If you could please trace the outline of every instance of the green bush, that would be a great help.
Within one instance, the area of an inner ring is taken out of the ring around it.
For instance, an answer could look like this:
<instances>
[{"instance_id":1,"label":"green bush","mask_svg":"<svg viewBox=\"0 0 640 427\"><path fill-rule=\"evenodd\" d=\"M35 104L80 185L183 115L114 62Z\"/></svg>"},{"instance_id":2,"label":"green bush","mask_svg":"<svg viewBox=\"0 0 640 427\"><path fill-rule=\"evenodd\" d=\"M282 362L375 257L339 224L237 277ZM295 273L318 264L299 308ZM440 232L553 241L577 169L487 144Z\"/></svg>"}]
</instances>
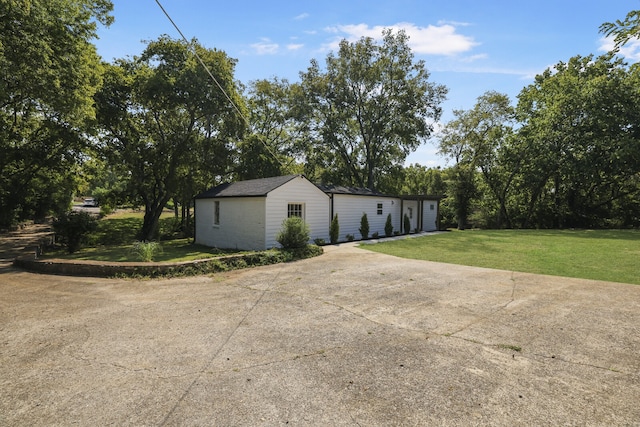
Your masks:
<instances>
[{"instance_id":1,"label":"green bush","mask_svg":"<svg viewBox=\"0 0 640 427\"><path fill-rule=\"evenodd\" d=\"M350 242L353 241L355 237L351 234L348 234L345 236L347 240L348 241Z\"/></svg>"},{"instance_id":2,"label":"green bush","mask_svg":"<svg viewBox=\"0 0 640 427\"><path fill-rule=\"evenodd\" d=\"M391 214L389 213L387 216L387 217L384 228L385 233L386 237L391 237L393 233L393 227Z\"/></svg>"},{"instance_id":3,"label":"green bush","mask_svg":"<svg viewBox=\"0 0 640 427\"><path fill-rule=\"evenodd\" d=\"M301 217L290 217L283 221L281 230L276 237L276 241L285 249L302 248L307 246L310 238L310 230L308 225Z\"/></svg>"},{"instance_id":4,"label":"green bush","mask_svg":"<svg viewBox=\"0 0 640 427\"><path fill-rule=\"evenodd\" d=\"M132 251L140 260L144 262L148 262L153 261L154 256L158 253L162 252L162 248L158 242L148 241L138 241L133 244Z\"/></svg>"},{"instance_id":5,"label":"green bush","mask_svg":"<svg viewBox=\"0 0 640 427\"><path fill-rule=\"evenodd\" d=\"M330 224L329 235L330 233L330 240L331 244L335 244L338 242L339 238L339 229L338 214L335 214Z\"/></svg>"},{"instance_id":6,"label":"green bush","mask_svg":"<svg viewBox=\"0 0 640 427\"><path fill-rule=\"evenodd\" d=\"M361 233L362 239L367 239L369 236L369 224L367 216L367 214L363 212L363 214L361 218L361 225L359 229L360 233Z\"/></svg>"},{"instance_id":7,"label":"green bush","mask_svg":"<svg viewBox=\"0 0 640 427\"><path fill-rule=\"evenodd\" d=\"M411 225L409 216L405 213L404 216L404 231L403 229L404 234L409 234L410 232Z\"/></svg>"},{"instance_id":8,"label":"green bush","mask_svg":"<svg viewBox=\"0 0 640 427\"><path fill-rule=\"evenodd\" d=\"M73 253L77 251L87 239L88 235L97 229L97 220L89 213L82 211L77 212L72 211L61 215L53 221L53 228L59 242L63 244L67 249L69 253Z\"/></svg>"}]
</instances>

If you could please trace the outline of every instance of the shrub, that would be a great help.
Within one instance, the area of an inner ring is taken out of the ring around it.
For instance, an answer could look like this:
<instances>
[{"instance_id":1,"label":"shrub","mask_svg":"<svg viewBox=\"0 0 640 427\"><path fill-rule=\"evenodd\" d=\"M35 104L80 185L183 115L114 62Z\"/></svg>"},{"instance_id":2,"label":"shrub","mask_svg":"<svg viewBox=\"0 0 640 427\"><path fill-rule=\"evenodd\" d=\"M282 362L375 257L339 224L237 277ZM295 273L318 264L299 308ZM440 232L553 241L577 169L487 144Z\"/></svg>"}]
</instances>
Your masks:
<instances>
[{"instance_id":1,"label":"shrub","mask_svg":"<svg viewBox=\"0 0 640 427\"><path fill-rule=\"evenodd\" d=\"M409 234L411 226L409 217L405 212L404 217L404 234Z\"/></svg>"},{"instance_id":2,"label":"shrub","mask_svg":"<svg viewBox=\"0 0 640 427\"><path fill-rule=\"evenodd\" d=\"M299 217L290 217L283 221L281 230L276 237L276 241L285 249L301 248L307 246L310 238L310 232L309 227L303 219Z\"/></svg>"},{"instance_id":3,"label":"shrub","mask_svg":"<svg viewBox=\"0 0 640 427\"><path fill-rule=\"evenodd\" d=\"M152 261L154 256L158 253L162 253L162 248L159 243L151 241L138 241L133 244L132 251L140 260L144 262L148 262Z\"/></svg>"},{"instance_id":4,"label":"shrub","mask_svg":"<svg viewBox=\"0 0 640 427\"><path fill-rule=\"evenodd\" d=\"M73 253L80 249L81 245L86 241L89 234L97 229L97 221L92 215L87 212L82 211L76 212L72 211L61 215L53 221L53 228L60 241L67 249L69 253Z\"/></svg>"},{"instance_id":5,"label":"shrub","mask_svg":"<svg viewBox=\"0 0 640 427\"><path fill-rule=\"evenodd\" d=\"M345 236L347 240L348 241L350 242L354 240L354 235L350 234L348 234Z\"/></svg>"},{"instance_id":6,"label":"shrub","mask_svg":"<svg viewBox=\"0 0 640 427\"><path fill-rule=\"evenodd\" d=\"M392 236L393 232L392 218L390 212L387 216L387 217L384 228L386 238Z\"/></svg>"},{"instance_id":7,"label":"shrub","mask_svg":"<svg viewBox=\"0 0 640 427\"><path fill-rule=\"evenodd\" d=\"M314 241L315 245L320 246L325 245L326 243L326 241L322 238L315 238Z\"/></svg>"},{"instance_id":8,"label":"shrub","mask_svg":"<svg viewBox=\"0 0 640 427\"><path fill-rule=\"evenodd\" d=\"M375 233L372 233L371 237L375 239L377 239L379 237L379 233L377 232L373 232Z\"/></svg>"},{"instance_id":9,"label":"shrub","mask_svg":"<svg viewBox=\"0 0 640 427\"><path fill-rule=\"evenodd\" d=\"M339 229L338 214L335 214L330 224L329 235L330 233L330 240L331 244L335 244L338 242L339 236Z\"/></svg>"},{"instance_id":10,"label":"shrub","mask_svg":"<svg viewBox=\"0 0 640 427\"><path fill-rule=\"evenodd\" d=\"M363 212L363 214L361 218L361 224L359 230L363 239L367 239L369 236L369 224L367 216L367 214Z\"/></svg>"}]
</instances>

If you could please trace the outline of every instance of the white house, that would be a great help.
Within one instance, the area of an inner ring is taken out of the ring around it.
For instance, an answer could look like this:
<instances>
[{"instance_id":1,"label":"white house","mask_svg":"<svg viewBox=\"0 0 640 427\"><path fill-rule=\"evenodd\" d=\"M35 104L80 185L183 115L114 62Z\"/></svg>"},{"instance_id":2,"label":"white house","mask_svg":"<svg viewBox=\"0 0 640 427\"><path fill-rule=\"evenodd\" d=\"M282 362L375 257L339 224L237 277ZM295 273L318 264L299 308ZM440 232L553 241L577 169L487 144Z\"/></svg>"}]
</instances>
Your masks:
<instances>
[{"instance_id":1,"label":"white house","mask_svg":"<svg viewBox=\"0 0 640 427\"><path fill-rule=\"evenodd\" d=\"M195 198L195 243L214 247L253 250L261 250L278 246L275 240L284 220L291 216L301 216L309 226L311 241L318 238L329 242L329 226L334 214L338 215L340 230L339 241L346 241L349 234L356 239L362 238L359 231L362 214L367 213L370 235L377 233L381 236L385 235L384 229L387 217L390 213L395 232L404 232L402 218L407 215L411 223L411 231L432 231L438 229L438 215L439 197L419 196L390 196L368 190L348 187L315 185L301 175L283 176L222 184L202 193Z\"/></svg>"}]
</instances>

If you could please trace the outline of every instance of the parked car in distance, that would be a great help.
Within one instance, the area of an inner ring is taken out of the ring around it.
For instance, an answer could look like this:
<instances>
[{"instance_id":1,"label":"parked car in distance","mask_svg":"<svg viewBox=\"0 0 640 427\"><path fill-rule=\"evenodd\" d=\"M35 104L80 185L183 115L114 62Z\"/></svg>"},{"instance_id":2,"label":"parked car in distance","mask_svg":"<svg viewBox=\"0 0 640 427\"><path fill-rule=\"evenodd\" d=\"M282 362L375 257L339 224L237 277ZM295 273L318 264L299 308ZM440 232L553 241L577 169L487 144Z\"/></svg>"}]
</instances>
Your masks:
<instances>
[{"instance_id":1,"label":"parked car in distance","mask_svg":"<svg viewBox=\"0 0 640 427\"><path fill-rule=\"evenodd\" d=\"M88 207L94 207L98 206L98 202L93 198L85 198L83 201L83 206Z\"/></svg>"}]
</instances>

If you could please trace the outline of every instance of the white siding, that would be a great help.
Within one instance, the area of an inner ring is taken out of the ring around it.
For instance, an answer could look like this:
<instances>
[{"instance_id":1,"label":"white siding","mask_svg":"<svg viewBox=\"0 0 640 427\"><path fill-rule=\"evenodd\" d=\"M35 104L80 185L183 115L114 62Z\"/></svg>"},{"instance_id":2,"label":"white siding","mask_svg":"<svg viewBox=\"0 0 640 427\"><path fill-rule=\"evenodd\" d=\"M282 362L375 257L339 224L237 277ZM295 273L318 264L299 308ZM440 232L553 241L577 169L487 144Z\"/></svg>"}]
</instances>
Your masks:
<instances>
[{"instance_id":1,"label":"white siding","mask_svg":"<svg viewBox=\"0 0 640 427\"><path fill-rule=\"evenodd\" d=\"M259 197L233 198L203 199L196 199L196 243L226 249L265 250L265 197ZM220 225L214 225L214 201L220 201Z\"/></svg>"},{"instance_id":2,"label":"white siding","mask_svg":"<svg viewBox=\"0 0 640 427\"><path fill-rule=\"evenodd\" d=\"M310 244L317 237L329 242L329 225L330 221L329 206L329 197L304 177L300 176L295 178L270 192L267 197L266 204L267 219L265 233L265 248L280 246L275 239L282 227L282 223L287 217L287 208L289 203L299 203L304 205L304 219L310 229Z\"/></svg>"},{"instance_id":3,"label":"white siding","mask_svg":"<svg viewBox=\"0 0 640 427\"><path fill-rule=\"evenodd\" d=\"M362 214L366 212L369 225L369 237L376 231L381 238L385 236L384 228L388 214L391 212L394 231L400 231L400 199L387 197L366 196L339 194L333 194L333 206L334 214L338 214L340 230L340 235L339 240L343 241L347 240L346 235L351 233L357 241L362 238L359 230L361 222ZM378 203L382 203L383 207L381 216L377 212L377 207Z\"/></svg>"},{"instance_id":4,"label":"white siding","mask_svg":"<svg viewBox=\"0 0 640 427\"><path fill-rule=\"evenodd\" d=\"M405 214L410 217L410 230L406 230L402 229L403 233L412 232L419 227L418 218L419 220L419 202L415 200L403 200L403 213L402 217L403 225L404 228L404 218Z\"/></svg>"},{"instance_id":5,"label":"white siding","mask_svg":"<svg viewBox=\"0 0 640 427\"><path fill-rule=\"evenodd\" d=\"M438 228L437 223L439 203L437 200L425 200L423 203L423 224L422 231L436 231Z\"/></svg>"}]
</instances>

